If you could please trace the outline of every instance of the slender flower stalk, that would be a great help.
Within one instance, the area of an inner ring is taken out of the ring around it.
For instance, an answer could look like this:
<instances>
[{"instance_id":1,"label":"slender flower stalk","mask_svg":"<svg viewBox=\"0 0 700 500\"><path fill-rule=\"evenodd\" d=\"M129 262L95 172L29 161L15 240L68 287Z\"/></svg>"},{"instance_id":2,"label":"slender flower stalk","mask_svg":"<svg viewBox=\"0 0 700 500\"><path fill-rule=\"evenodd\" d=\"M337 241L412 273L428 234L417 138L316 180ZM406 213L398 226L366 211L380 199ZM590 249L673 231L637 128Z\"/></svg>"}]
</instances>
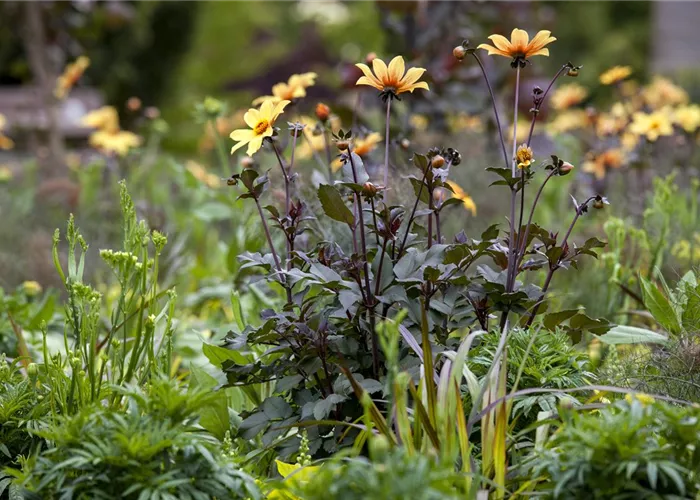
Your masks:
<instances>
[{"instance_id":1,"label":"slender flower stalk","mask_svg":"<svg viewBox=\"0 0 700 500\"><path fill-rule=\"evenodd\" d=\"M268 225L258 198L257 197L253 197L256 204L258 210L269 247L270 247L273 258L278 273L282 278L282 270L279 258L273 244L271 236Z\"/></svg>"},{"instance_id":2,"label":"slender flower stalk","mask_svg":"<svg viewBox=\"0 0 700 500\"><path fill-rule=\"evenodd\" d=\"M490 95L495 119L505 163L506 169L509 165L509 161L506 149L504 137L497 105L491 84L484 66L477 54L472 51L472 55L477 62L481 70Z\"/></svg>"},{"instance_id":3,"label":"slender flower stalk","mask_svg":"<svg viewBox=\"0 0 700 500\"><path fill-rule=\"evenodd\" d=\"M529 317L526 327L530 327L544 299L552 279L555 271L560 267L561 256L554 265L551 265L542 288L541 294ZM567 247L568 239L577 221L590 202L597 198L597 196L591 196L584 202L577 207L572 221L562 242L561 247L563 248Z\"/></svg>"},{"instance_id":4,"label":"slender flower stalk","mask_svg":"<svg viewBox=\"0 0 700 500\"><path fill-rule=\"evenodd\" d=\"M516 269L518 269L524 258L525 251L535 209L545 186L550 179L552 177L557 174L557 169L552 169L549 173L540 187L536 195L531 208L525 231L520 248L517 252L518 256L518 260L516 262Z\"/></svg>"},{"instance_id":5,"label":"slender flower stalk","mask_svg":"<svg viewBox=\"0 0 700 500\"><path fill-rule=\"evenodd\" d=\"M510 218L510 228L509 245L507 283L507 292L512 291L514 270L515 257L514 253L516 244L515 239L515 213L517 192L511 187ZM518 65L516 69L516 80L514 104L512 161L511 168L512 176L515 177L517 169L516 150L517 152L517 128L519 101L520 83L520 66Z\"/></svg>"},{"instance_id":6,"label":"slender flower stalk","mask_svg":"<svg viewBox=\"0 0 700 500\"><path fill-rule=\"evenodd\" d=\"M536 120L549 92L554 84L563 73L571 68L571 64L564 64L555 75L548 85L541 98L538 98L533 109L533 115L526 144L528 146L530 146L534 130Z\"/></svg>"},{"instance_id":7,"label":"slender flower stalk","mask_svg":"<svg viewBox=\"0 0 700 500\"><path fill-rule=\"evenodd\" d=\"M390 141L389 137L390 129L390 119L391 103L391 99L387 99L386 106L386 114L385 137L385 145L384 168L384 182L383 187L388 190L389 163L389 149Z\"/></svg>"}]
</instances>

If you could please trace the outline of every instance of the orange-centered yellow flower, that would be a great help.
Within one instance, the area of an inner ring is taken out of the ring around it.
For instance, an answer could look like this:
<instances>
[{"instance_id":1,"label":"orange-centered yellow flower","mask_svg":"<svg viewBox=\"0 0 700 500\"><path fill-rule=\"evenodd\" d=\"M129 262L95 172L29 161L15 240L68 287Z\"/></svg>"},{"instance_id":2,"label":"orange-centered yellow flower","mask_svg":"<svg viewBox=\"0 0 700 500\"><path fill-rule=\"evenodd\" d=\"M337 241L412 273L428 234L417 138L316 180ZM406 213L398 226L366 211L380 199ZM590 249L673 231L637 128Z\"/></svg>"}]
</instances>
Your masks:
<instances>
[{"instance_id":1,"label":"orange-centered yellow flower","mask_svg":"<svg viewBox=\"0 0 700 500\"><path fill-rule=\"evenodd\" d=\"M4 150L8 150L14 148L14 142L10 138L6 136L3 132L6 126L6 119L4 115L0 114L0 149Z\"/></svg>"},{"instance_id":2,"label":"orange-centered yellow flower","mask_svg":"<svg viewBox=\"0 0 700 500\"><path fill-rule=\"evenodd\" d=\"M411 68L406 71L403 56L396 56L390 62L388 66L381 59L376 58L372 61L373 71L365 64L359 63L355 65L365 74L357 80L356 85L369 85L389 95L396 96L401 93L408 92L412 92L417 88L429 90L429 85L425 82L419 81L425 71L425 68Z\"/></svg>"},{"instance_id":3,"label":"orange-centered yellow flower","mask_svg":"<svg viewBox=\"0 0 700 500\"><path fill-rule=\"evenodd\" d=\"M545 46L557 40L551 36L551 32L547 30L539 31L531 41L528 34L525 30L515 28L512 32L510 41L502 35L496 34L490 35L488 38L493 42L494 46L486 44L481 44L476 48L487 50L489 55L498 55L514 59L512 63L514 68L518 63L524 68L525 61L531 57L539 55L544 56L549 56L549 51Z\"/></svg>"},{"instance_id":4,"label":"orange-centered yellow flower","mask_svg":"<svg viewBox=\"0 0 700 500\"><path fill-rule=\"evenodd\" d=\"M58 77L56 87L54 91L55 96L59 99L63 99L81 77L91 62L86 56L80 56L76 61L67 65L62 75Z\"/></svg>"},{"instance_id":5,"label":"orange-centered yellow flower","mask_svg":"<svg viewBox=\"0 0 700 500\"><path fill-rule=\"evenodd\" d=\"M622 81L629 77L632 73L632 68L629 66L614 66L601 74L599 78L600 82L604 85L612 85Z\"/></svg>"},{"instance_id":6,"label":"orange-centered yellow flower","mask_svg":"<svg viewBox=\"0 0 700 500\"><path fill-rule=\"evenodd\" d=\"M669 113L662 111L656 111L648 114L640 112L634 114L633 121L629 127L629 131L639 136L645 136L650 142L654 142L661 136L669 136L673 134L673 128Z\"/></svg>"},{"instance_id":7,"label":"orange-centered yellow flower","mask_svg":"<svg viewBox=\"0 0 700 500\"><path fill-rule=\"evenodd\" d=\"M260 104L266 100L271 100L275 103L285 100L291 101L295 99L301 98L306 96L306 89L314 85L317 74L312 72L291 75L287 82L282 82L275 84L272 88L272 95L259 97L252 102L253 106Z\"/></svg>"},{"instance_id":8,"label":"orange-centered yellow flower","mask_svg":"<svg viewBox=\"0 0 700 500\"><path fill-rule=\"evenodd\" d=\"M273 126L276 120L290 102L289 100L283 100L276 103L272 100L267 100L262 103L259 109L250 108L244 115L244 121L251 128L234 130L230 135L231 139L238 142L233 147L231 151L232 155L237 150L247 144L247 155L251 156L261 148L264 138L272 136L274 131Z\"/></svg>"},{"instance_id":9,"label":"orange-centered yellow flower","mask_svg":"<svg viewBox=\"0 0 700 500\"><path fill-rule=\"evenodd\" d=\"M558 110L564 110L582 103L588 97L588 92L586 88L576 83L572 83L561 87L554 92L551 99L553 107Z\"/></svg>"},{"instance_id":10,"label":"orange-centered yellow flower","mask_svg":"<svg viewBox=\"0 0 700 500\"><path fill-rule=\"evenodd\" d=\"M472 215L476 215L477 208L475 203L471 197L458 185L451 181L446 182L452 190L452 196L462 201L464 208L472 213Z\"/></svg>"},{"instance_id":11,"label":"orange-centered yellow flower","mask_svg":"<svg viewBox=\"0 0 700 500\"><path fill-rule=\"evenodd\" d=\"M517 167L520 169L525 169L529 168L534 161L534 155L532 149L525 144L523 144L517 148L516 155Z\"/></svg>"},{"instance_id":12,"label":"orange-centered yellow flower","mask_svg":"<svg viewBox=\"0 0 700 500\"><path fill-rule=\"evenodd\" d=\"M605 177L608 170L620 168L625 163L625 153L621 150L616 148L607 150L596 156L588 159L583 164L582 169L584 172L594 174L597 179L602 179Z\"/></svg>"}]
</instances>

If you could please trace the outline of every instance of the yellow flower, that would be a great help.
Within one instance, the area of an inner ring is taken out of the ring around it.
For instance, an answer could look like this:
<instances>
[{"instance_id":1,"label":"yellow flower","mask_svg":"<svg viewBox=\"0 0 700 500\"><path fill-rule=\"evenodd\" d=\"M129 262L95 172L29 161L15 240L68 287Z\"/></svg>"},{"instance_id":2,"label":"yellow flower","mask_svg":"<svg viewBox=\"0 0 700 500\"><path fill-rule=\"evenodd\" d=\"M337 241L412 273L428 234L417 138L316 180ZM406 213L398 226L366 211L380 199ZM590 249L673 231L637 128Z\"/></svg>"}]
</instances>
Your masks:
<instances>
[{"instance_id":1,"label":"yellow flower","mask_svg":"<svg viewBox=\"0 0 700 500\"><path fill-rule=\"evenodd\" d=\"M618 134L628 125L628 114L624 104L618 102L613 105L609 113L601 113L596 119L596 132L599 137L609 136Z\"/></svg>"},{"instance_id":2,"label":"yellow flower","mask_svg":"<svg viewBox=\"0 0 700 500\"><path fill-rule=\"evenodd\" d=\"M647 394L641 393L637 393L631 394L629 393L625 395L625 401L631 405L635 400L638 401L644 405L649 405L654 403L655 399L651 396Z\"/></svg>"},{"instance_id":3,"label":"yellow flower","mask_svg":"<svg viewBox=\"0 0 700 500\"><path fill-rule=\"evenodd\" d=\"M692 260L694 262L700 261L700 234L696 233L693 236L693 246L689 240L684 239L677 241L672 248L671 253L673 256L682 261ZM691 245L693 250L691 255Z\"/></svg>"},{"instance_id":4,"label":"yellow flower","mask_svg":"<svg viewBox=\"0 0 700 500\"><path fill-rule=\"evenodd\" d=\"M11 181L14 176L13 172L12 171L8 166L3 165L1 166L0 167L0 183L5 183Z\"/></svg>"},{"instance_id":5,"label":"yellow flower","mask_svg":"<svg viewBox=\"0 0 700 500\"><path fill-rule=\"evenodd\" d=\"M107 154L113 153L123 157L133 148L138 147L141 143L141 138L137 135L128 131L118 130L114 131L110 130L98 130L89 137L89 144L99 150Z\"/></svg>"},{"instance_id":6,"label":"yellow flower","mask_svg":"<svg viewBox=\"0 0 700 500\"><path fill-rule=\"evenodd\" d=\"M80 56L76 61L67 65L62 75L58 77L56 87L53 94L59 99L63 99L81 77L91 62L86 56Z\"/></svg>"},{"instance_id":7,"label":"yellow flower","mask_svg":"<svg viewBox=\"0 0 700 500\"><path fill-rule=\"evenodd\" d=\"M267 100L271 100L274 104L283 101L289 101L306 96L306 89L314 85L317 74L312 72L291 75L287 82L282 82L275 84L272 88L272 96L263 96L257 98L251 103L256 106Z\"/></svg>"},{"instance_id":8,"label":"yellow flower","mask_svg":"<svg viewBox=\"0 0 700 500\"><path fill-rule=\"evenodd\" d=\"M216 188L220 187L221 183L221 179L217 176L213 174L208 172L205 167L194 161L188 160L186 164L186 169L199 181L211 188Z\"/></svg>"},{"instance_id":9,"label":"yellow flower","mask_svg":"<svg viewBox=\"0 0 700 500\"><path fill-rule=\"evenodd\" d=\"M517 165L519 169L527 169L534 161L534 155L532 149L525 144L518 147L516 153L516 157Z\"/></svg>"},{"instance_id":10,"label":"yellow flower","mask_svg":"<svg viewBox=\"0 0 700 500\"><path fill-rule=\"evenodd\" d=\"M486 44L481 44L476 48L487 50L489 55L498 55L514 59L513 63L519 62L522 68L525 60L538 55L545 56L549 56L549 51L545 46L557 40L551 36L551 32L547 30L539 31L532 40L529 40L529 36L527 32L521 29L512 29L510 41L503 36L498 34L490 35L488 38L493 42L494 46Z\"/></svg>"},{"instance_id":11,"label":"yellow flower","mask_svg":"<svg viewBox=\"0 0 700 500\"><path fill-rule=\"evenodd\" d=\"M583 172L594 174L597 179L603 179L609 169L615 169L619 168L624 164L625 156L622 150L618 149L609 149L591 159L588 160L583 163L582 168Z\"/></svg>"},{"instance_id":12,"label":"yellow flower","mask_svg":"<svg viewBox=\"0 0 700 500\"><path fill-rule=\"evenodd\" d=\"M231 132L230 138L238 143L231 149L231 154L248 143L247 155L251 156L261 148L264 138L272 136L273 132L273 126L276 120L290 102L289 100L283 100L276 103L272 100L267 100L262 103L259 109L250 108L244 115L244 121L251 129L238 129Z\"/></svg>"},{"instance_id":13,"label":"yellow flower","mask_svg":"<svg viewBox=\"0 0 700 500\"><path fill-rule=\"evenodd\" d=\"M658 109L667 106L676 106L688 103L689 98L686 91L673 83L668 79L660 76L656 76L649 85L642 90L642 95L647 105L654 109Z\"/></svg>"},{"instance_id":14,"label":"yellow flower","mask_svg":"<svg viewBox=\"0 0 700 500\"><path fill-rule=\"evenodd\" d=\"M42 286L38 282L34 281L26 281L22 283L22 288L24 292L27 296L31 297L39 295L42 291Z\"/></svg>"},{"instance_id":15,"label":"yellow flower","mask_svg":"<svg viewBox=\"0 0 700 500\"><path fill-rule=\"evenodd\" d=\"M634 150L637 145L639 141L639 136L633 133L629 132L625 132L621 137L621 141L622 149L627 152Z\"/></svg>"},{"instance_id":16,"label":"yellow flower","mask_svg":"<svg viewBox=\"0 0 700 500\"><path fill-rule=\"evenodd\" d=\"M523 119L519 119L517 123L516 138L516 142L522 143L528 140L531 122ZM513 140L513 129L512 124L507 125L505 133L507 136L509 142Z\"/></svg>"},{"instance_id":17,"label":"yellow flower","mask_svg":"<svg viewBox=\"0 0 700 500\"><path fill-rule=\"evenodd\" d=\"M303 133L305 137L297 139L298 149L296 155L299 159L306 159L311 158L314 153L324 151L326 147L326 139L323 135L321 125L317 130L318 120L305 116L301 116L298 121L305 126ZM336 133L340 130L341 122L337 115L330 115L326 123L330 125L331 132ZM332 147L334 146L332 142L328 145Z\"/></svg>"},{"instance_id":18,"label":"yellow flower","mask_svg":"<svg viewBox=\"0 0 700 500\"><path fill-rule=\"evenodd\" d=\"M673 114L673 122L681 127L686 133L694 133L700 126L700 106L693 104L680 107L675 110Z\"/></svg>"},{"instance_id":19,"label":"yellow flower","mask_svg":"<svg viewBox=\"0 0 700 500\"><path fill-rule=\"evenodd\" d=\"M452 197L453 197L462 201L466 210L470 211L473 216L475 216L477 211L476 205L472 198L458 185L452 181L448 181L446 184L452 189Z\"/></svg>"},{"instance_id":20,"label":"yellow flower","mask_svg":"<svg viewBox=\"0 0 700 500\"><path fill-rule=\"evenodd\" d=\"M477 115L472 115L462 112L458 114L447 117L449 127L454 133L462 130L466 130L475 132L479 132L483 131L483 123L481 117Z\"/></svg>"},{"instance_id":21,"label":"yellow flower","mask_svg":"<svg viewBox=\"0 0 700 500\"><path fill-rule=\"evenodd\" d=\"M624 80L629 77L632 73L632 68L629 66L614 66L601 74L599 78L600 82L604 85L610 85L615 84Z\"/></svg>"},{"instance_id":22,"label":"yellow flower","mask_svg":"<svg viewBox=\"0 0 700 500\"><path fill-rule=\"evenodd\" d=\"M639 136L645 136L649 141L654 142L661 136L669 136L673 134L673 127L668 112L662 111L657 111L650 113L637 112L633 116L633 121L629 127L629 131Z\"/></svg>"},{"instance_id":23,"label":"yellow flower","mask_svg":"<svg viewBox=\"0 0 700 500\"><path fill-rule=\"evenodd\" d=\"M382 140L382 136L376 132L372 132L363 138L354 138L352 151L360 157L364 157L371 153ZM341 168L343 164L340 158L336 158L331 165L333 172L336 172Z\"/></svg>"},{"instance_id":24,"label":"yellow flower","mask_svg":"<svg viewBox=\"0 0 700 500\"><path fill-rule=\"evenodd\" d=\"M95 128L105 130L110 130L114 131L119 130L119 119L117 111L113 106L103 106L84 115L81 120L81 125L91 128Z\"/></svg>"},{"instance_id":25,"label":"yellow flower","mask_svg":"<svg viewBox=\"0 0 700 500\"><path fill-rule=\"evenodd\" d=\"M419 131L423 131L427 130L429 124L429 120L425 115L417 114L412 114L409 120L411 127L415 130Z\"/></svg>"},{"instance_id":26,"label":"yellow flower","mask_svg":"<svg viewBox=\"0 0 700 500\"><path fill-rule=\"evenodd\" d=\"M585 127L588 124L589 118L588 114L584 110L578 109L574 109L572 110L567 110L561 113L547 125L547 131L551 134L555 134L569 132L569 131Z\"/></svg>"},{"instance_id":27,"label":"yellow flower","mask_svg":"<svg viewBox=\"0 0 700 500\"><path fill-rule=\"evenodd\" d=\"M588 94L587 89L580 85L572 82L571 84L565 85L555 91L551 99L553 107L558 110L563 110L579 104L587 98Z\"/></svg>"},{"instance_id":28,"label":"yellow flower","mask_svg":"<svg viewBox=\"0 0 700 500\"><path fill-rule=\"evenodd\" d=\"M418 88L429 90L428 83L418 81L426 70L423 68L411 68L406 71L403 56L396 56L390 62L388 67L383 60L376 58L372 61L373 71L365 64L359 63L355 65L365 74L357 80L356 85L369 85L381 91L396 95L406 92L412 92Z\"/></svg>"}]
</instances>

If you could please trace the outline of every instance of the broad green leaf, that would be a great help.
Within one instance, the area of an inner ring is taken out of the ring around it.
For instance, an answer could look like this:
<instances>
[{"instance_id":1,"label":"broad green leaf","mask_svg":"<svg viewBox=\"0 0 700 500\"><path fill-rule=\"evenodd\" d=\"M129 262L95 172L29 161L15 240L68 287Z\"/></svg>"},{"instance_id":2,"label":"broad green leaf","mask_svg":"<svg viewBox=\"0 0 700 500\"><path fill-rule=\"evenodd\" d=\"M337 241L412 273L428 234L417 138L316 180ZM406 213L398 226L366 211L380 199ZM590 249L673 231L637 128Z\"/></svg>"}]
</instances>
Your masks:
<instances>
[{"instance_id":1,"label":"broad green leaf","mask_svg":"<svg viewBox=\"0 0 700 500\"><path fill-rule=\"evenodd\" d=\"M202 347L202 352L209 360L213 364L218 368L222 368L223 362L230 361L237 365L245 365L249 363L246 357L237 351L210 344L204 343Z\"/></svg>"},{"instance_id":2,"label":"broad green leaf","mask_svg":"<svg viewBox=\"0 0 700 500\"><path fill-rule=\"evenodd\" d=\"M346 205L338 190L334 187L329 185L320 185L318 189L318 196L325 214L336 221L343 222L349 225L353 225L355 220L354 215Z\"/></svg>"},{"instance_id":3,"label":"broad green leaf","mask_svg":"<svg viewBox=\"0 0 700 500\"><path fill-rule=\"evenodd\" d=\"M647 308L657 322L668 331L673 334L678 334L681 330L681 326L677 315L668 299L663 295L655 285L644 278L640 276L640 281L644 303Z\"/></svg>"},{"instance_id":4,"label":"broad green leaf","mask_svg":"<svg viewBox=\"0 0 700 500\"><path fill-rule=\"evenodd\" d=\"M627 344L650 343L663 344L669 341L667 337L656 332L646 329L629 326L618 325L603 335L597 336L601 341L607 344L614 345Z\"/></svg>"}]
</instances>

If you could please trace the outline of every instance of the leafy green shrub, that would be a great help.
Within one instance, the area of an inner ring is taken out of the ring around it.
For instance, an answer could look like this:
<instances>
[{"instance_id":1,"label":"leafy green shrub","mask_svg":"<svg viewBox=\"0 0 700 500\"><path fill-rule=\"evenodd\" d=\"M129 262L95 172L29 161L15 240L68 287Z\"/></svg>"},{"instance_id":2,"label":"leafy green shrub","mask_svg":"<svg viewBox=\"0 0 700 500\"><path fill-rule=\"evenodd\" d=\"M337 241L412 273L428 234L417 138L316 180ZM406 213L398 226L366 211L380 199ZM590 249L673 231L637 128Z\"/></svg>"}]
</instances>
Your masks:
<instances>
[{"instance_id":1,"label":"leafy green shrub","mask_svg":"<svg viewBox=\"0 0 700 500\"><path fill-rule=\"evenodd\" d=\"M433 457L420 454L408 454L405 450L399 448L374 461L363 458L345 459L339 458L325 464L304 478L309 481L288 481L292 493L302 500L402 500L407 498L426 500L456 500L463 497L458 495L454 485L460 478L451 467L440 466Z\"/></svg>"},{"instance_id":2,"label":"leafy green shrub","mask_svg":"<svg viewBox=\"0 0 700 500\"><path fill-rule=\"evenodd\" d=\"M586 499L695 498L700 491L700 450L697 446L700 436L700 409L693 407L680 408L661 403L652 403L650 396L638 395L603 408L598 412L583 413L563 411L564 422L542 450L538 451L526 469L528 477L541 479L540 490L555 498Z\"/></svg>"},{"instance_id":3,"label":"leafy green shrub","mask_svg":"<svg viewBox=\"0 0 700 500\"><path fill-rule=\"evenodd\" d=\"M160 498L164 499L259 498L259 493L252 479L238 469L222 455L217 440L197 426L198 413L212 401L212 393L196 392L183 393L175 383L162 378L156 378L144 389L134 388L124 391L128 399L128 410L123 411L96 406L86 407L73 416L59 418L46 429L36 432L52 443L52 447L27 460L24 481L28 498L74 498L78 499L121 498L127 499Z\"/></svg>"}]
</instances>

